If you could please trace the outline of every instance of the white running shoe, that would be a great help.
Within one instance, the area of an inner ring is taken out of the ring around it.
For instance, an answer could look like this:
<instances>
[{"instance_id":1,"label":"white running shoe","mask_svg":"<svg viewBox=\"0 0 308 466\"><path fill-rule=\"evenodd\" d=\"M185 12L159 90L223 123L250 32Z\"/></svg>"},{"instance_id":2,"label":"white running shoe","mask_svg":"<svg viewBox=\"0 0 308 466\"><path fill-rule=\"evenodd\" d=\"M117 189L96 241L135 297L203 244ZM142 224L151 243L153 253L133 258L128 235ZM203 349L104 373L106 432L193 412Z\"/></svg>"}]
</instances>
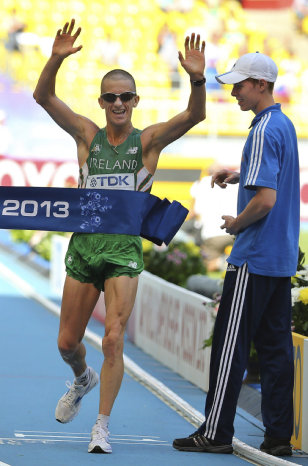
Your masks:
<instances>
[{"instance_id":1,"label":"white running shoe","mask_svg":"<svg viewBox=\"0 0 308 466\"><path fill-rule=\"evenodd\" d=\"M81 401L84 395L85 395L93 388L97 385L99 381L99 377L97 373L89 366L89 381L87 385L77 385L74 380L73 384L70 384L70 382L66 382L66 384L69 389L59 400L55 411L55 416L57 421L63 423L67 423L71 421L79 412L81 407Z\"/></svg>"},{"instance_id":2,"label":"white running shoe","mask_svg":"<svg viewBox=\"0 0 308 466\"><path fill-rule=\"evenodd\" d=\"M91 442L89 443L88 450L89 453L112 453L112 449L111 446L109 442L109 431L104 430L97 422L93 427L92 429L91 436Z\"/></svg>"}]
</instances>

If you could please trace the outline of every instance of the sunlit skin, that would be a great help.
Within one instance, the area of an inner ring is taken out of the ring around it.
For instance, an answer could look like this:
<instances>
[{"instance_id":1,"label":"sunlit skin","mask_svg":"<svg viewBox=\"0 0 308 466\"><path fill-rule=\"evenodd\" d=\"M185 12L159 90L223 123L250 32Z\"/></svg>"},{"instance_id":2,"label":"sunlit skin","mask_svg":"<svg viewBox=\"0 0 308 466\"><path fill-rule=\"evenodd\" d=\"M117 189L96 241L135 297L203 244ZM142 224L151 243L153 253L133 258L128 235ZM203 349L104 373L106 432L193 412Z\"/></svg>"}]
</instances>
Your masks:
<instances>
[{"instance_id":1,"label":"sunlit skin","mask_svg":"<svg viewBox=\"0 0 308 466\"><path fill-rule=\"evenodd\" d=\"M269 106L274 104L273 96L268 90L268 84L265 80L261 79L257 83L247 79L235 84L234 83L231 95L236 98L240 107L241 111L247 111L251 110L254 114L258 113Z\"/></svg>"},{"instance_id":2,"label":"sunlit skin","mask_svg":"<svg viewBox=\"0 0 308 466\"><path fill-rule=\"evenodd\" d=\"M104 111L105 109L107 125L110 124L122 131L124 130L128 130L133 127L131 121L133 109L138 105L139 97L137 94L133 99L127 102L122 102L118 96L116 101L112 103L107 102L100 96L98 100L100 106ZM102 89L102 93L109 93L120 94L126 92L134 92L136 91L131 80L120 78L122 79L117 79L113 78L104 80Z\"/></svg>"}]
</instances>

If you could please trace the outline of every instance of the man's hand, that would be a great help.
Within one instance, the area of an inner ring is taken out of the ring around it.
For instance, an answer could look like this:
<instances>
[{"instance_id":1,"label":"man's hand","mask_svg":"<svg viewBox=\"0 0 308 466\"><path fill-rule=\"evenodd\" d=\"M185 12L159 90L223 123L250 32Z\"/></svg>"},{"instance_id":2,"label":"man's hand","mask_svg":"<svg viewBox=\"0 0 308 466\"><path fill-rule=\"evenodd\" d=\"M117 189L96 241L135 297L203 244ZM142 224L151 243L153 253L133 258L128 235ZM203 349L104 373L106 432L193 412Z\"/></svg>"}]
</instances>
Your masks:
<instances>
[{"instance_id":1,"label":"man's hand","mask_svg":"<svg viewBox=\"0 0 308 466\"><path fill-rule=\"evenodd\" d=\"M257 187L255 195L251 199L248 203L243 211L235 218L231 216L225 215L221 218L226 222L219 228L227 230L225 231L232 235L236 235L254 223L264 218L271 210L274 206L276 202L276 190L270 188L262 187Z\"/></svg>"},{"instance_id":2,"label":"man's hand","mask_svg":"<svg viewBox=\"0 0 308 466\"><path fill-rule=\"evenodd\" d=\"M235 184L239 182L239 179L240 175L238 172L234 172L226 169L223 169L213 174L211 182L211 187L213 188L215 183L216 184L222 188L224 188L223 189L227 187L227 184Z\"/></svg>"},{"instance_id":3,"label":"man's hand","mask_svg":"<svg viewBox=\"0 0 308 466\"><path fill-rule=\"evenodd\" d=\"M202 80L204 76L205 60L204 52L205 48L205 41L202 41L201 50L200 49L200 37L199 33L196 38L193 32L190 37L188 36L186 37L184 46L185 50L185 59L183 55L179 50L179 60L182 66L185 70L190 76L191 80Z\"/></svg>"},{"instance_id":4,"label":"man's hand","mask_svg":"<svg viewBox=\"0 0 308 466\"><path fill-rule=\"evenodd\" d=\"M224 229L225 229L227 233L228 233L231 235L236 235L239 231L237 227L236 226L236 219L232 216L225 215L221 217L224 221L224 224L219 228Z\"/></svg>"},{"instance_id":5,"label":"man's hand","mask_svg":"<svg viewBox=\"0 0 308 466\"><path fill-rule=\"evenodd\" d=\"M82 45L77 47L73 47L74 43L79 35L81 31L80 27L76 30L75 34L72 34L74 28L75 22L73 18L70 23L66 22L62 30L60 28L57 32L54 43L52 49L52 55L56 55L63 59L70 55L75 53L81 50Z\"/></svg>"}]
</instances>

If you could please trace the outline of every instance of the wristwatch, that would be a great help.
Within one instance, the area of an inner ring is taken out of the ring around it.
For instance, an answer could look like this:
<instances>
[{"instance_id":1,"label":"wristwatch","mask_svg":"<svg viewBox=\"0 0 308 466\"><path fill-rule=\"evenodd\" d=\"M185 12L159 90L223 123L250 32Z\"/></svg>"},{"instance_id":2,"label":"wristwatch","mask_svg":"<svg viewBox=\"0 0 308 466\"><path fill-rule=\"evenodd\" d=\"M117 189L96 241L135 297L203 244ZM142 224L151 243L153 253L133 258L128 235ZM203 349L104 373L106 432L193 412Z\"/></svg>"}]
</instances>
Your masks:
<instances>
[{"instance_id":1,"label":"wristwatch","mask_svg":"<svg viewBox=\"0 0 308 466\"><path fill-rule=\"evenodd\" d=\"M202 80L191 80L191 82L193 85L198 87L201 86L206 83L206 79L204 76Z\"/></svg>"}]
</instances>

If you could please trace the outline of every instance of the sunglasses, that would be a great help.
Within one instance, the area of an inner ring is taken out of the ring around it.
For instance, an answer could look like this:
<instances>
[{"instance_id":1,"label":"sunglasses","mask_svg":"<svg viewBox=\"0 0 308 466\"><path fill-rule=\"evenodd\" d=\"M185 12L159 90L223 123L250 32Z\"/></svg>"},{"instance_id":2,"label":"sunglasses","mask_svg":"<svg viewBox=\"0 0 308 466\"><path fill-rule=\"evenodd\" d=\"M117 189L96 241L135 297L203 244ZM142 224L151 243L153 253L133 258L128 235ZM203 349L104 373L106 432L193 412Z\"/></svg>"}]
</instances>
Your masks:
<instances>
[{"instance_id":1,"label":"sunglasses","mask_svg":"<svg viewBox=\"0 0 308 466\"><path fill-rule=\"evenodd\" d=\"M127 102L131 100L132 100L133 97L136 96L136 92L127 91L120 94L111 93L107 93L101 94L101 98L107 102L112 103L114 103L118 97L120 98L121 102Z\"/></svg>"}]
</instances>

